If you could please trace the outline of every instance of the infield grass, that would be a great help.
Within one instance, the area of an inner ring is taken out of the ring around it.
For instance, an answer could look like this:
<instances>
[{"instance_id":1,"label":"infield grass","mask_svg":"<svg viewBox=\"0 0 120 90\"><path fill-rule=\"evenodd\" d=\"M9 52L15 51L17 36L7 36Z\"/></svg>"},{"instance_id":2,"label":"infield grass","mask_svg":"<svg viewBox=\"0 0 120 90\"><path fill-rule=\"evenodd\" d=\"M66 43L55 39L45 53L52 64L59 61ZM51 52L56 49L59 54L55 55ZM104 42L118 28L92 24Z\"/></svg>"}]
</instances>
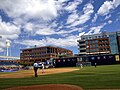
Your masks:
<instances>
[{"instance_id":1,"label":"infield grass","mask_svg":"<svg viewBox=\"0 0 120 90\"><path fill-rule=\"evenodd\" d=\"M40 75L39 77L35 78L36 77L20 78L10 78L4 79L6 78L0 78L0 90L5 88L19 86L33 85L48 84L70 84L79 86L86 90L89 89L93 90L94 89L120 89L120 65L107 65L105 66L97 66L96 68L93 66L83 67L85 68L76 71L64 73L48 75ZM80 67L75 67L78 68ZM2 74L1 72L0 74Z\"/></svg>"}]
</instances>

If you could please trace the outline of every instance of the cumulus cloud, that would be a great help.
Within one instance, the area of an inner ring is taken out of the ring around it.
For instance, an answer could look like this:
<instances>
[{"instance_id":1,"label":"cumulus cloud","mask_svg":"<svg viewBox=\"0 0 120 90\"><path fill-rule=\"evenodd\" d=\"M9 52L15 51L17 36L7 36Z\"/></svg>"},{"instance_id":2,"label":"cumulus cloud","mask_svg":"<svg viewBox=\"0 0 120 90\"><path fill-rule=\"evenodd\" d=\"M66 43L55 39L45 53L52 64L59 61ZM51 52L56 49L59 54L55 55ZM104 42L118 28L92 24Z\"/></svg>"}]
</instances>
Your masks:
<instances>
[{"instance_id":1,"label":"cumulus cloud","mask_svg":"<svg viewBox=\"0 0 120 90\"><path fill-rule=\"evenodd\" d=\"M103 24L95 27L91 27L89 32L86 33L86 35L96 34L100 33L101 29L107 24L105 23Z\"/></svg>"},{"instance_id":2,"label":"cumulus cloud","mask_svg":"<svg viewBox=\"0 0 120 90\"><path fill-rule=\"evenodd\" d=\"M86 25L92 18L92 22L95 22L98 17L98 15L106 15L105 19L103 19L107 21L107 24L111 24L112 23L112 19L108 21L107 20L111 17L112 14L108 14L110 11L116 8L120 5L119 0L108 1L104 1L103 5L99 8L98 12L94 15L94 19L92 16L95 12L92 3L85 1L82 5L81 3L85 0L71 0L73 1L67 0L13 0L0 0L0 10L6 15L5 17L1 15L4 20L7 16L13 19L9 22L8 20L4 21L2 21L1 17L0 20L0 35L2 35L2 39L6 39L15 40L14 43L17 44L24 45L29 47L33 47L35 45L39 46L52 45L64 47L73 46L77 46L77 39L87 31L85 31L89 26L90 30L87 34L96 33L94 34L99 33L102 28L103 28L105 24L104 24L97 26L91 27L90 25ZM4 50L5 42L1 41L0 40L1 46L0 51ZM35 37L39 37L40 40L37 40L38 38ZM36 40L35 39L33 40L32 38L36 38ZM84 26L88 26L86 28Z\"/></svg>"},{"instance_id":3,"label":"cumulus cloud","mask_svg":"<svg viewBox=\"0 0 120 90\"><path fill-rule=\"evenodd\" d=\"M76 13L74 13L70 15L69 16L67 20L67 23L65 24L70 24L75 22L79 17L80 16Z\"/></svg>"},{"instance_id":4,"label":"cumulus cloud","mask_svg":"<svg viewBox=\"0 0 120 90\"><path fill-rule=\"evenodd\" d=\"M112 22L112 20L109 20L108 23L111 24Z\"/></svg>"},{"instance_id":5,"label":"cumulus cloud","mask_svg":"<svg viewBox=\"0 0 120 90\"><path fill-rule=\"evenodd\" d=\"M120 0L113 0L113 4L115 8L119 6L120 4Z\"/></svg>"},{"instance_id":6,"label":"cumulus cloud","mask_svg":"<svg viewBox=\"0 0 120 90\"><path fill-rule=\"evenodd\" d=\"M111 17L111 13L109 16L108 14L105 18L105 20L109 19Z\"/></svg>"},{"instance_id":7,"label":"cumulus cloud","mask_svg":"<svg viewBox=\"0 0 120 90\"><path fill-rule=\"evenodd\" d=\"M105 1L104 3L99 9L97 13L99 14L97 15L106 15L111 12L109 11L116 8L120 5L120 0L114 0L112 1Z\"/></svg>"},{"instance_id":8,"label":"cumulus cloud","mask_svg":"<svg viewBox=\"0 0 120 90\"><path fill-rule=\"evenodd\" d=\"M21 40L23 41L19 40L15 40L14 43L24 45L26 46L26 42L27 43L27 47L31 47L35 45L40 46L44 46L45 45L45 41L43 40Z\"/></svg>"},{"instance_id":9,"label":"cumulus cloud","mask_svg":"<svg viewBox=\"0 0 120 90\"><path fill-rule=\"evenodd\" d=\"M83 14L78 16L80 17L78 19L77 16L78 17L75 13L76 17L76 20L71 24L71 26L75 26L80 25L85 23L90 19L92 14L93 14L94 10L93 11L94 8L92 4L90 3L89 3L85 5L83 9ZM70 22L69 18L68 17L68 22ZM70 15L70 17L71 17L71 16Z\"/></svg>"},{"instance_id":10,"label":"cumulus cloud","mask_svg":"<svg viewBox=\"0 0 120 90\"><path fill-rule=\"evenodd\" d=\"M77 46L77 42L78 36L68 36L70 37L62 38L57 38L59 39L51 38L47 38L47 41L49 44L52 43L52 45L58 46L65 47ZM66 42L67 42L67 43L66 44Z\"/></svg>"},{"instance_id":11,"label":"cumulus cloud","mask_svg":"<svg viewBox=\"0 0 120 90\"><path fill-rule=\"evenodd\" d=\"M6 0L2 0L0 4L0 9L2 9L8 16L13 18L13 23L16 25L21 25L21 28L26 32L30 33L34 35L48 35L59 34L63 34L65 33L66 35L67 31L62 30L63 26L59 26L59 28L55 30L54 28L57 27L57 23L56 25L53 21L52 25L50 22L50 24L46 22L43 21L45 21L53 19L58 16L58 11L63 9L63 7L62 6L64 3L68 1L69 0L44 0L46 1L42 0L24 0L16 1L8 0L10 1ZM64 10L70 11L74 11L77 7L78 5L82 3L82 0L76 0L72 2L68 2L70 3L64 8ZM39 20L39 22L38 23L34 22L31 22L31 18L33 20ZM72 23L73 22L72 18L68 23ZM74 30L70 30L69 32L68 30L68 33L70 33ZM17 38L17 34L12 35ZM11 37L8 35L11 39L13 37ZM76 18L78 18L77 15Z\"/></svg>"},{"instance_id":12,"label":"cumulus cloud","mask_svg":"<svg viewBox=\"0 0 120 90\"><path fill-rule=\"evenodd\" d=\"M103 5L99 8L98 13L100 15L107 15L110 11L110 9L113 9L113 2L111 1L105 1Z\"/></svg>"},{"instance_id":13,"label":"cumulus cloud","mask_svg":"<svg viewBox=\"0 0 120 90\"><path fill-rule=\"evenodd\" d=\"M48 20L53 18L57 16L58 15L57 12L57 8L55 2L55 0L19 0L15 1L11 0L1 0L0 3L1 1L0 5L0 9L1 9L10 17L17 18L19 17L31 19L35 18L36 20L36 18L39 19Z\"/></svg>"},{"instance_id":14,"label":"cumulus cloud","mask_svg":"<svg viewBox=\"0 0 120 90\"><path fill-rule=\"evenodd\" d=\"M60 34L52 27L56 27L57 26L54 22L49 25L46 23L41 24L39 25L40 24L30 23L26 23L23 28L24 28L24 31L32 34L33 35L47 35Z\"/></svg>"},{"instance_id":15,"label":"cumulus cloud","mask_svg":"<svg viewBox=\"0 0 120 90\"><path fill-rule=\"evenodd\" d=\"M112 0L108 0L104 2L99 9L95 15L92 21L93 22L95 22L97 20L98 16L98 15L105 16L106 14L105 20L109 19L111 16L110 11L115 9L116 8L120 5L120 0L116 0L110 1Z\"/></svg>"},{"instance_id":16,"label":"cumulus cloud","mask_svg":"<svg viewBox=\"0 0 120 90\"><path fill-rule=\"evenodd\" d=\"M2 37L2 39L13 39L11 40L16 39L19 37L20 31L20 27L8 22L7 23L3 21L2 22L2 18L0 18L0 34Z\"/></svg>"},{"instance_id":17,"label":"cumulus cloud","mask_svg":"<svg viewBox=\"0 0 120 90\"><path fill-rule=\"evenodd\" d=\"M2 51L5 49L2 49L6 47L6 42L5 44L4 40L0 40L0 47Z\"/></svg>"},{"instance_id":18,"label":"cumulus cloud","mask_svg":"<svg viewBox=\"0 0 120 90\"><path fill-rule=\"evenodd\" d=\"M2 52L6 49L4 49L6 46L6 41L7 39L12 40L17 39L19 36L21 32L20 31L20 27L8 22L7 23L1 20L3 19L0 17L0 37L1 35L0 42L0 52Z\"/></svg>"},{"instance_id":19,"label":"cumulus cloud","mask_svg":"<svg viewBox=\"0 0 120 90\"><path fill-rule=\"evenodd\" d=\"M79 37L80 37L85 34L85 32L81 32L80 34L79 32Z\"/></svg>"},{"instance_id":20,"label":"cumulus cloud","mask_svg":"<svg viewBox=\"0 0 120 90\"><path fill-rule=\"evenodd\" d=\"M39 40L22 40L24 41L15 40L14 43L21 44L22 45L26 45L27 42L27 46L31 47L35 45L39 46L52 45L56 46L67 47L76 46L77 45L77 41L78 37L77 35L75 36L71 36L64 38L54 38L46 37L45 39ZM67 43L66 44L66 42L67 42ZM33 45L33 43L34 43L34 44Z\"/></svg>"},{"instance_id":21,"label":"cumulus cloud","mask_svg":"<svg viewBox=\"0 0 120 90\"><path fill-rule=\"evenodd\" d=\"M80 5L82 2L82 0L74 0L74 2L69 2L67 6L66 5L65 10L70 11L68 12L72 12L75 11L79 4Z\"/></svg>"},{"instance_id":22,"label":"cumulus cloud","mask_svg":"<svg viewBox=\"0 0 120 90\"><path fill-rule=\"evenodd\" d=\"M94 17L92 20L92 22L95 22L98 16L97 15L96 13Z\"/></svg>"},{"instance_id":23,"label":"cumulus cloud","mask_svg":"<svg viewBox=\"0 0 120 90\"><path fill-rule=\"evenodd\" d=\"M52 35L57 33L52 29L51 29L48 27L44 28L43 28L36 31L35 34L42 35Z\"/></svg>"},{"instance_id":24,"label":"cumulus cloud","mask_svg":"<svg viewBox=\"0 0 120 90\"><path fill-rule=\"evenodd\" d=\"M78 28L72 27L74 28L69 28L68 30L64 30L62 27L62 26L57 28L57 30L53 27L57 27L57 23L56 25L54 22L49 25L47 24L40 24L42 25L31 23L29 23L25 24L24 29L24 31L32 34L33 35L54 35L54 34L63 36L71 33L75 31L81 32L83 29L84 28ZM66 28L68 28L67 26Z\"/></svg>"}]
</instances>

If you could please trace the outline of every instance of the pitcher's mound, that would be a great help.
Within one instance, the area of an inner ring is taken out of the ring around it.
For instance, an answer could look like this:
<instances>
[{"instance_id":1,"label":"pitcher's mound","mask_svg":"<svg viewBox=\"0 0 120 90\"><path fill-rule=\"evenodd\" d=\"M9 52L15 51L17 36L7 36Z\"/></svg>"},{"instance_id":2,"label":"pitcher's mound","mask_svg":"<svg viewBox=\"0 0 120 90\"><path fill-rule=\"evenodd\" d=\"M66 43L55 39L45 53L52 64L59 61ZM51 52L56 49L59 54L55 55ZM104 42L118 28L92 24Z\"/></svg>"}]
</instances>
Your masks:
<instances>
[{"instance_id":1,"label":"pitcher's mound","mask_svg":"<svg viewBox=\"0 0 120 90\"><path fill-rule=\"evenodd\" d=\"M74 85L60 84L47 84L45 85L40 85L26 86L16 87L5 89L3 90L83 90L83 89L79 87Z\"/></svg>"}]
</instances>

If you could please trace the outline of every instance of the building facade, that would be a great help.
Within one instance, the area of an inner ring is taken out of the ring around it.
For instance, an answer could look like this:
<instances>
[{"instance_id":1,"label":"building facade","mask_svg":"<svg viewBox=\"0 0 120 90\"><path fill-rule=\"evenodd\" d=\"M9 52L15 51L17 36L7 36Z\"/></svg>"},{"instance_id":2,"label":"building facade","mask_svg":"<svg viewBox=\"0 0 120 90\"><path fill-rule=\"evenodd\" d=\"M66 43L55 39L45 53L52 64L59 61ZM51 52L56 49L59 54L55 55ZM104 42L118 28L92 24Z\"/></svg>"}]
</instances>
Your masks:
<instances>
[{"instance_id":1,"label":"building facade","mask_svg":"<svg viewBox=\"0 0 120 90\"><path fill-rule=\"evenodd\" d=\"M88 55L99 54L119 54L120 52L120 32L107 32L103 31L103 32L99 34L89 35L84 35L80 37L82 38L77 41L78 43L79 54L83 55L90 54Z\"/></svg>"},{"instance_id":2,"label":"building facade","mask_svg":"<svg viewBox=\"0 0 120 90\"><path fill-rule=\"evenodd\" d=\"M21 49L20 58L21 62L27 62L25 63L30 62L35 62L33 61L47 62L45 61L49 60L53 58L59 57L59 55L64 55L62 54L69 56L73 56L73 52L70 50L64 48L49 46L44 46L42 47L38 47L25 49Z\"/></svg>"},{"instance_id":3,"label":"building facade","mask_svg":"<svg viewBox=\"0 0 120 90\"><path fill-rule=\"evenodd\" d=\"M120 30L118 33L117 31L117 35L118 45L118 51L120 55Z\"/></svg>"},{"instance_id":4,"label":"building facade","mask_svg":"<svg viewBox=\"0 0 120 90\"><path fill-rule=\"evenodd\" d=\"M118 54L119 52L118 48L118 44L117 33L115 32L111 32L113 33L109 33L109 38L110 44L111 54Z\"/></svg>"}]
</instances>

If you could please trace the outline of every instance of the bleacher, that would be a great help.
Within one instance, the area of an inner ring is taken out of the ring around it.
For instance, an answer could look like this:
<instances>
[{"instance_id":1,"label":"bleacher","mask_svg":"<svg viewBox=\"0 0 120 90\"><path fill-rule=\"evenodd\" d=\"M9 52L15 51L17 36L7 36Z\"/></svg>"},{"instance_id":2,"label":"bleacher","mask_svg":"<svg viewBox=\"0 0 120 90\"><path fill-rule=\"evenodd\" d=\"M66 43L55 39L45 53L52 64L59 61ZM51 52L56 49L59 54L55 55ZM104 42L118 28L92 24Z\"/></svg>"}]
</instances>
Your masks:
<instances>
[{"instance_id":1,"label":"bleacher","mask_svg":"<svg viewBox=\"0 0 120 90\"><path fill-rule=\"evenodd\" d=\"M0 66L3 65L7 65L5 66L10 65L14 65L19 66L19 64L11 62L0 62Z\"/></svg>"},{"instance_id":2,"label":"bleacher","mask_svg":"<svg viewBox=\"0 0 120 90\"><path fill-rule=\"evenodd\" d=\"M0 62L0 72L10 72L19 70L19 64L12 62Z\"/></svg>"}]
</instances>

